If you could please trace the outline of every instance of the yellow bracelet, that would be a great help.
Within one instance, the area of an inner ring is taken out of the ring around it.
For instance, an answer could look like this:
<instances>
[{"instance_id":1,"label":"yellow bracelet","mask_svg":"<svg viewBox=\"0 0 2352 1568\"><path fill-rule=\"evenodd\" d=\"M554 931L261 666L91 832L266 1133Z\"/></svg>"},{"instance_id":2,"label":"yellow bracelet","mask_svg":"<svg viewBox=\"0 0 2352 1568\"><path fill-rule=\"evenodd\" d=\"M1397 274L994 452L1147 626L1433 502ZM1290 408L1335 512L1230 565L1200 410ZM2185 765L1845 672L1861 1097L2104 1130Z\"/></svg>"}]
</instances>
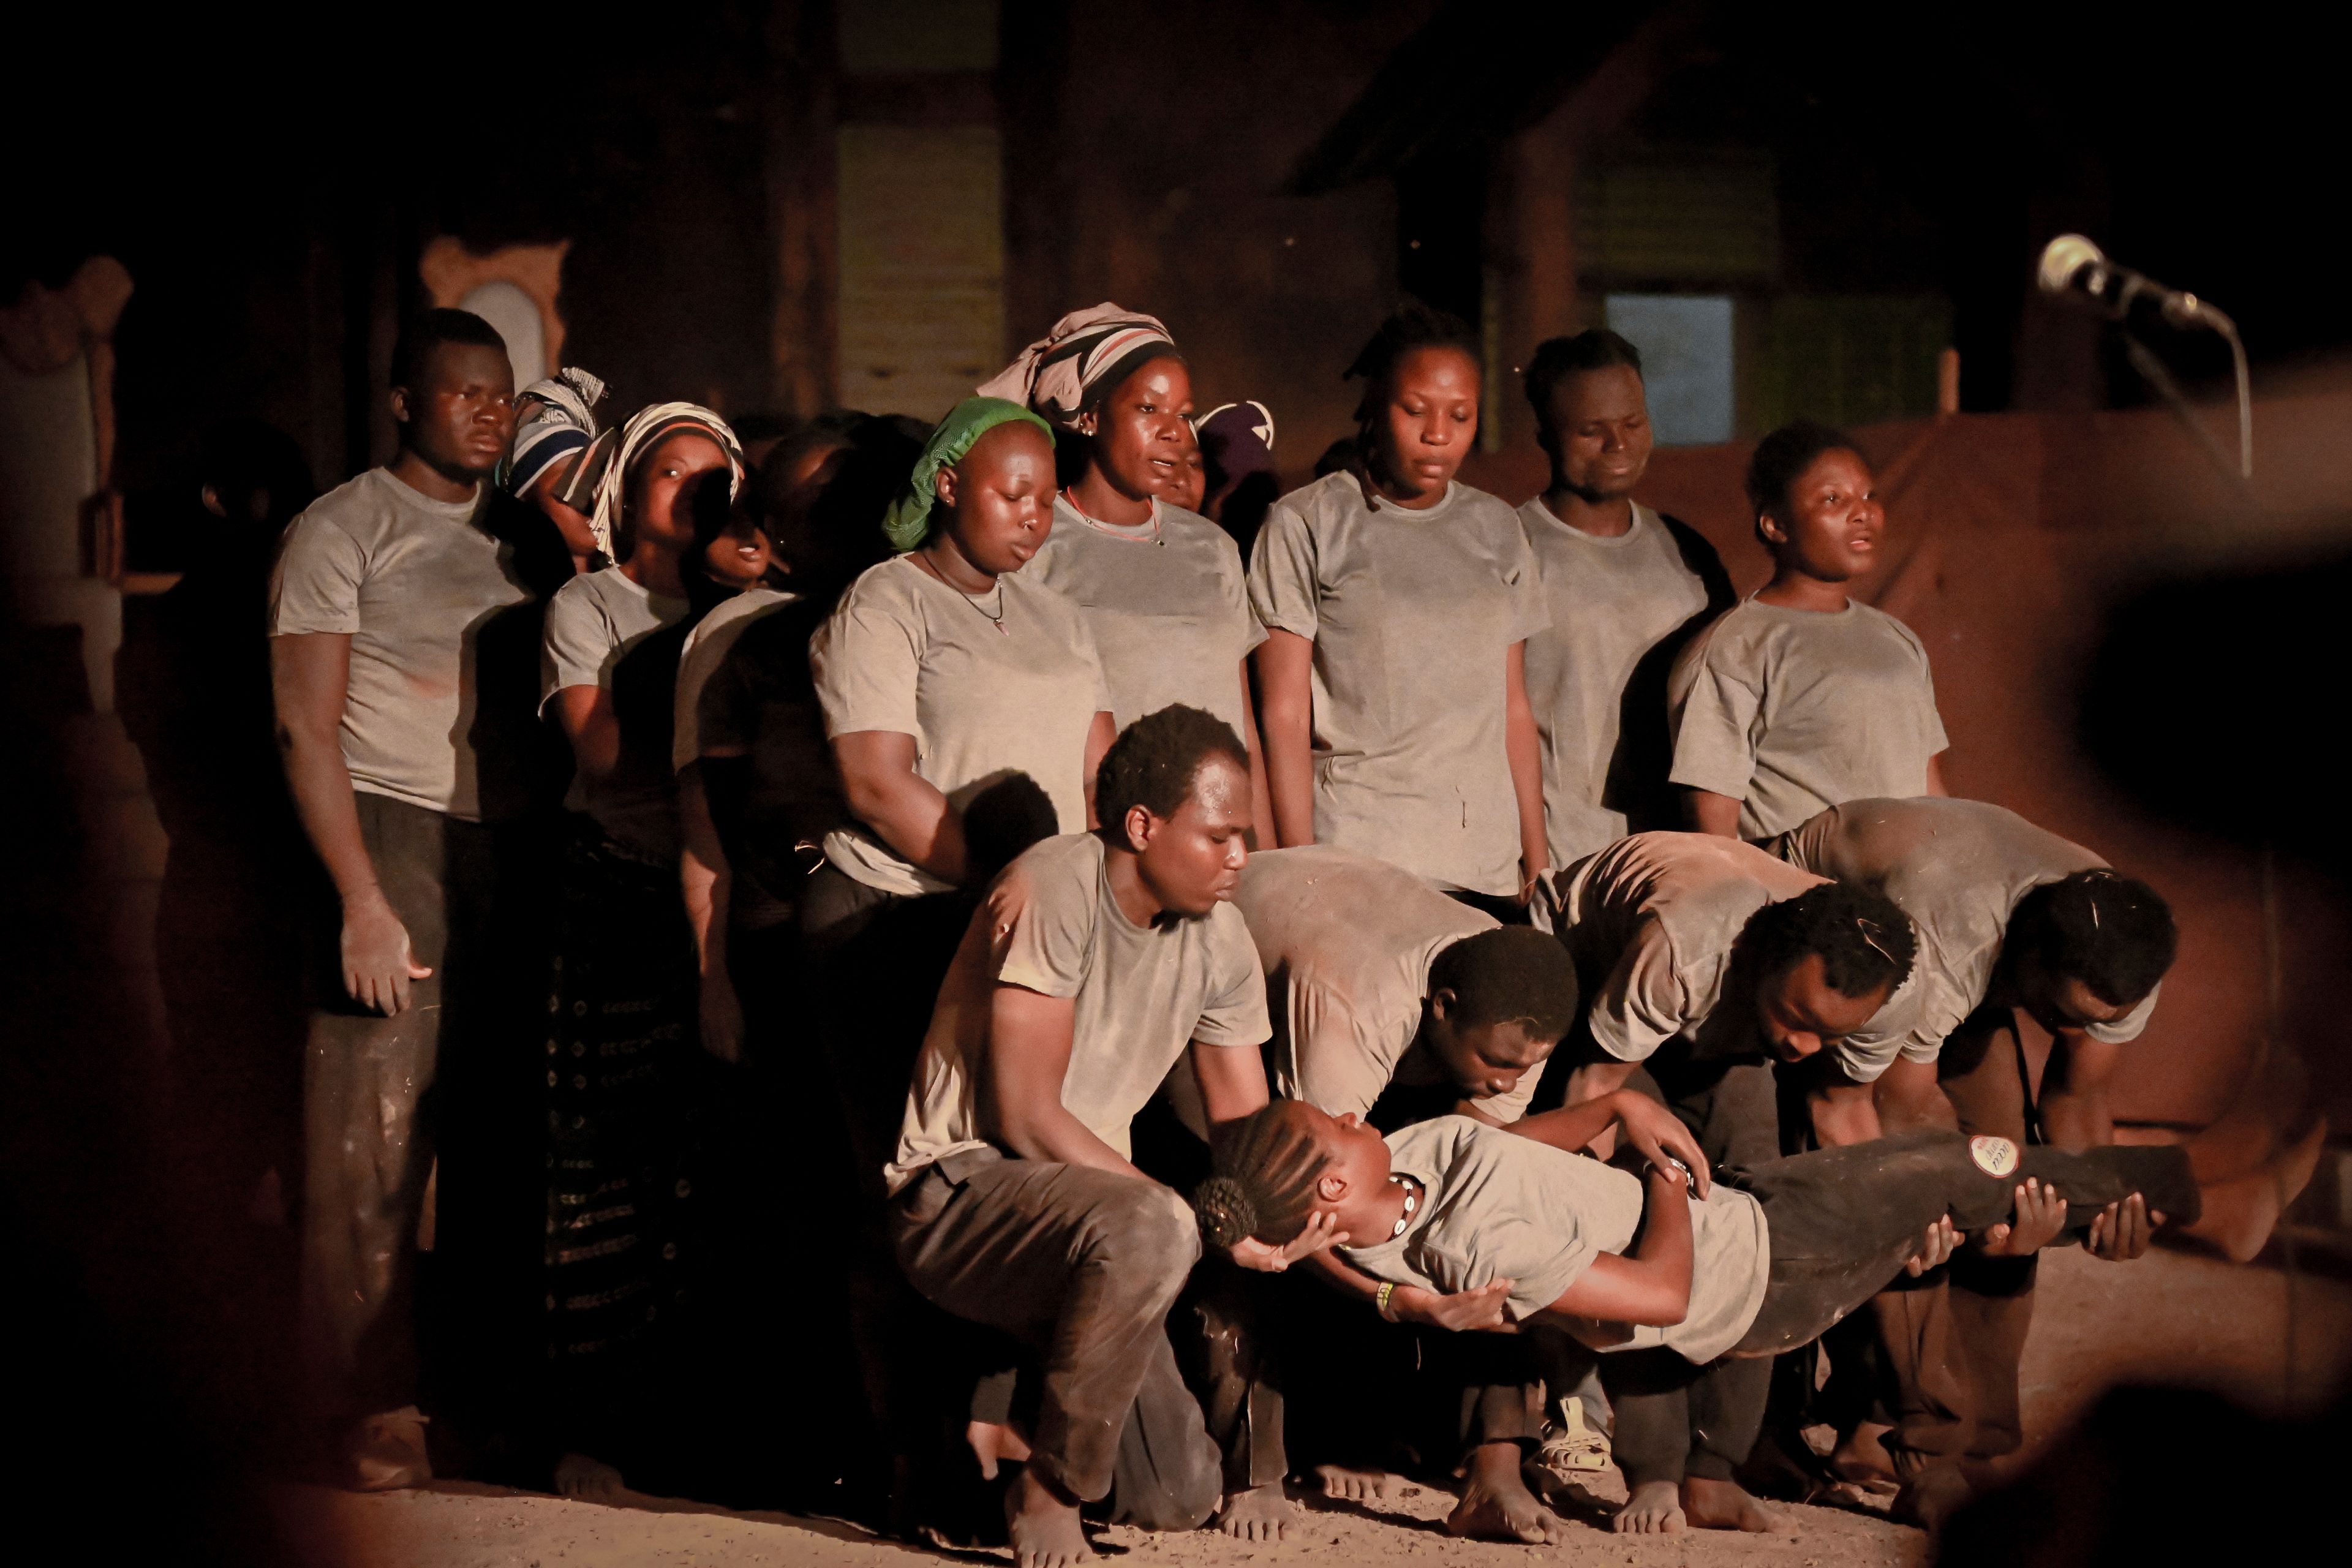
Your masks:
<instances>
[{"instance_id":1,"label":"yellow bracelet","mask_svg":"<svg viewBox=\"0 0 2352 1568\"><path fill-rule=\"evenodd\" d=\"M1391 1298L1398 1286L1393 1282L1383 1282L1380 1287L1376 1295L1376 1310L1381 1317L1392 1322L1397 1321L1391 1313Z\"/></svg>"}]
</instances>

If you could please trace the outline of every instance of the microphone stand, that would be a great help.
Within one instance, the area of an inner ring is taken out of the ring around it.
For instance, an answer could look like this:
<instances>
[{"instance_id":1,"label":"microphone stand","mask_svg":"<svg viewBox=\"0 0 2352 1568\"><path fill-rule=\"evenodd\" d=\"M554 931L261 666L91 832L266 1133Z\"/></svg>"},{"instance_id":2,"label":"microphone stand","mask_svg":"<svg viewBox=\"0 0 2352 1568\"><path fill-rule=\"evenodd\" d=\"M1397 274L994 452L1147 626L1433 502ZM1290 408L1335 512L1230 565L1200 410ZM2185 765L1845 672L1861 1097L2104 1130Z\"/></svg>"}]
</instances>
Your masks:
<instances>
[{"instance_id":1,"label":"microphone stand","mask_svg":"<svg viewBox=\"0 0 2352 1568\"><path fill-rule=\"evenodd\" d=\"M2239 455L2234 464L2206 426L2168 370L2124 321L2121 308L2115 313L2127 356L2135 370L2156 390L2179 421L2189 430L2213 462L2251 499L2250 484L2253 473L2250 380L2244 346L2231 319L2209 304L2202 304L2196 319L2221 334L2231 349L2238 416Z\"/></svg>"}]
</instances>

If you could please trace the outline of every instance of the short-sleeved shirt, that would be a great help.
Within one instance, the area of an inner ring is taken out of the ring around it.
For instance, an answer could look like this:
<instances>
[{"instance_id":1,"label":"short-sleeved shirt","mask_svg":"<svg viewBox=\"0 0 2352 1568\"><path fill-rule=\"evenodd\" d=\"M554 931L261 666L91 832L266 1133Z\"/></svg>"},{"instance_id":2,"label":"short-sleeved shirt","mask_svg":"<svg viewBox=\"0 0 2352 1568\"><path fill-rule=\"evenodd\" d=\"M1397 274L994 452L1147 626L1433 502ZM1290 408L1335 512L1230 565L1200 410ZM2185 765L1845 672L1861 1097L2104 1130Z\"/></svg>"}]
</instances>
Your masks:
<instances>
[{"instance_id":1,"label":"short-sleeved shirt","mask_svg":"<svg viewBox=\"0 0 2352 1568\"><path fill-rule=\"evenodd\" d=\"M1633 836L1554 877L1545 897L1577 968L1593 1041L1610 1057L1626 1062L1643 1062L1669 1040L1683 1040L1697 1058L1713 1060L1760 1059L1766 1054L1751 1005L1725 996L1733 948L1752 915L1768 904L1790 899L1824 881L1742 841L1705 834L1654 832Z\"/></svg>"},{"instance_id":2,"label":"short-sleeved shirt","mask_svg":"<svg viewBox=\"0 0 2352 1568\"><path fill-rule=\"evenodd\" d=\"M904 733L916 739L916 771L969 819L975 798L1022 778L1044 795L1060 833L1085 828L1085 752L1095 713L1109 710L1110 700L1091 633L1079 611L1063 596L1019 574L999 576L997 588L978 601L934 578L908 555L869 567L853 584L813 639L809 656L829 740L863 731ZM842 872L868 886L909 896L944 890L949 885L911 864L866 829L847 827L826 836L825 857Z\"/></svg>"},{"instance_id":3,"label":"short-sleeved shirt","mask_svg":"<svg viewBox=\"0 0 2352 1568\"><path fill-rule=\"evenodd\" d=\"M375 468L331 491L304 510L290 527L272 579L268 628L273 637L331 632L351 637L350 668L339 742L353 787L472 822L483 816L474 734L478 719L472 648L482 626L497 611L529 598L509 551L478 526L479 495L464 502L432 501L383 468Z\"/></svg>"},{"instance_id":4,"label":"short-sleeved shirt","mask_svg":"<svg viewBox=\"0 0 2352 1568\"><path fill-rule=\"evenodd\" d=\"M795 599L796 595L764 587L752 587L733 595L710 609L688 634L679 656L675 695L671 760L673 768L681 771L702 754L700 711L702 695L713 676L721 668L739 638L758 617Z\"/></svg>"},{"instance_id":5,"label":"short-sleeved shirt","mask_svg":"<svg viewBox=\"0 0 2352 1568\"><path fill-rule=\"evenodd\" d=\"M1071 1049L1060 1096L1064 1108L1122 1157L1130 1154L1129 1124L1193 1042L1257 1053L1268 1035L1263 973L1241 917L1232 905L1219 902L1207 916L1136 925L1118 909L1107 875L1107 852L1099 837L1083 833L1052 837L1027 850L1002 874L976 911L943 983L911 1083L896 1159L884 1173L893 1193L934 1161L986 1144L992 1133L976 1096L988 1045L992 996L1000 984L1075 1001Z\"/></svg>"},{"instance_id":6,"label":"short-sleeved shirt","mask_svg":"<svg viewBox=\"0 0 2352 1568\"><path fill-rule=\"evenodd\" d=\"M1431 965L1454 942L1497 928L1497 922L1399 868L1356 852L1319 845L1258 852L1245 864L1234 901L1247 925L1267 977L1274 1033L1268 1058L1276 1093L1307 1101L1331 1114L1367 1114L1392 1083L1413 1087L1441 1084L1446 1075L1419 1038ZM1479 1102L1481 1110L1500 1122L1523 1116L1540 1075L1530 1070L1511 1093Z\"/></svg>"},{"instance_id":7,"label":"short-sleeved shirt","mask_svg":"<svg viewBox=\"0 0 2352 1568\"><path fill-rule=\"evenodd\" d=\"M1754 839L1791 829L1830 806L1853 799L1926 795L1930 762L1949 744L1936 705L1929 659L1918 637L1895 616L1854 600L1834 614L1773 606L1750 599L1727 612L1695 639L1676 662L1668 695L1675 744L1671 782L1741 800L1741 836Z\"/></svg>"},{"instance_id":8,"label":"short-sleeved shirt","mask_svg":"<svg viewBox=\"0 0 2352 1568\"><path fill-rule=\"evenodd\" d=\"M669 762L679 639L661 639L659 634L683 621L691 608L686 598L654 595L616 566L576 576L559 589L547 605L542 645L542 709L565 687L596 687L610 694L622 742L614 771L603 780L592 779L584 767L576 772L564 805L593 817L611 840L648 859L675 859L680 846L675 774Z\"/></svg>"},{"instance_id":9,"label":"short-sleeved shirt","mask_svg":"<svg viewBox=\"0 0 2352 1568\"><path fill-rule=\"evenodd\" d=\"M1245 736L1240 664L1265 636L1250 610L1240 554L1231 537L1214 523L1191 510L1154 500L1152 520L1130 529L1096 522L1081 515L1066 498L1056 498L1052 532L1022 574L1060 593L1081 609L1096 641L1118 730L1172 703L1208 710Z\"/></svg>"},{"instance_id":10,"label":"short-sleeved shirt","mask_svg":"<svg viewBox=\"0 0 2352 1568\"><path fill-rule=\"evenodd\" d=\"M1843 804L1763 847L1804 871L1873 889L1895 902L1911 920L1919 944L1911 976L1882 1016L1838 1047L1840 1065L1855 1081L1874 1081L1898 1056L1917 1063L1934 1062L1949 1034L1990 998L2009 922L2019 902L2036 887L2108 864L2092 852L2036 826L2010 810L1982 802L1935 798L1916 800L1866 799ZM2118 1044L2139 1037L2157 1003L2154 991L2123 1017L2085 1030L2094 1039Z\"/></svg>"},{"instance_id":11,"label":"short-sleeved shirt","mask_svg":"<svg viewBox=\"0 0 2352 1568\"><path fill-rule=\"evenodd\" d=\"M1645 1194L1642 1179L1600 1162L1459 1116L1431 1119L1388 1135L1391 1169L1423 1182L1428 1196L1403 1236L1374 1247L1343 1248L1349 1262L1375 1279L1450 1293L1476 1289L1500 1278L1513 1280L1505 1309L1518 1321L1549 1308L1603 1254L1621 1255L1632 1245L1643 1219ZM1612 1350L1671 1349L1695 1363L1710 1362L1736 1346L1756 1319L1770 1279L1770 1242L1764 1210L1753 1196L1717 1182L1706 1199L1690 1198L1694 1267L1684 1321L1668 1327L1636 1325L1632 1338Z\"/></svg>"},{"instance_id":12,"label":"short-sleeved shirt","mask_svg":"<svg viewBox=\"0 0 2352 1568\"><path fill-rule=\"evenodd\" d=\"M1358 479L1342 471L1293 492L1272 506L1255 543L1249 578L1251 603L1262 625L1311 640L1316 840L1376 856L1445 887L1507 896L1519 889L1520 828L1506 742L1507 652L1547 625L1538 567L1516 513L1495 497L1456 483L1429 510L1368 505Z\"/></svg>"},{"instance_id":13,"label":"short-sleeved shirt","mask_svg":"<svg viewBox=\"0 0 2352 1568\"><path fill-rule=\"evenodd\" d=\"M1643 659L1706 609L1707 585L1687 563L1665 523L1649 508L1632 502L1633 522L1625 534L1602 538L1559 521L1538 495L1517 510L1539 565L1549 626L1528 639L1525 680L1542 742L1545 812L1551 866L1565 867L1625 836L1629 820L1610 789L1619 759L1622 708L1629 684Z\"/></svg>"}]
</instances>

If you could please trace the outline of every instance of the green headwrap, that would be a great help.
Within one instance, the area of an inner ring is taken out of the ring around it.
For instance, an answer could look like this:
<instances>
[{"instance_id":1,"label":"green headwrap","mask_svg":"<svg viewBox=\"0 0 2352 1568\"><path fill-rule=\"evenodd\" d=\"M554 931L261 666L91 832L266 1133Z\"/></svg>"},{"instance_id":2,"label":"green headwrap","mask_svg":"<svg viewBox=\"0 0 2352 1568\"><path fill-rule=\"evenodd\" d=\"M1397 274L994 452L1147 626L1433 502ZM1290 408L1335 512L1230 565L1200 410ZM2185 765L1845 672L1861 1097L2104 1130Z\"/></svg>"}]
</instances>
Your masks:
<instances>
[{"instance_id":1,"label":"green headwrap","mask_svg":"<svg viewBox=\"0 0 2352 1568\"><path fill-rule=\"evenodd\" d=\"M890 506L883 521L883 531L895 551L902 554L919 548L929 535L940 469L958 464L982 436L994 427L1013 421L1026 421L1044 432L1050 445L1054 439L1051 426L1041 417L1018 404L1000 398L974 396L959 403L935 428L915 465L907 486Z\"/></svg>"}]
</instances>

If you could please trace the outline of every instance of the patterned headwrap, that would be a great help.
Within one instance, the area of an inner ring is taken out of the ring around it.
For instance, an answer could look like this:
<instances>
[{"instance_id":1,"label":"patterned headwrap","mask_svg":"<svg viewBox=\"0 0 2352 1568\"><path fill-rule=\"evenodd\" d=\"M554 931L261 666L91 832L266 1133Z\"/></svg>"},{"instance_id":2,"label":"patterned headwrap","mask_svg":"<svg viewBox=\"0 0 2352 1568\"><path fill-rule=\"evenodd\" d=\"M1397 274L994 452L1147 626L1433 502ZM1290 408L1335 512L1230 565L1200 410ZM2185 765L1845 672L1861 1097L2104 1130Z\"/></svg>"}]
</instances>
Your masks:
<instances>
[{"instance_id":1,"label":"patterned headwrap","mask_svg":"<svg viewBox=\"0 0 2352 1568\"><path fill-rule=\"evenodd\" d=\"M590 524L598 548L609 556L614 555L613 527L619 520L628 471L642 458L664 438L682 427L698 429L716 440L730 464L730 499L740 493L745 472L740 441L721 416L702 405L680 402L652 405L633 416L620 430L615 452L597 482Z\"/></svg>"},{"instance_id":2,"label":"patterned headwrap","mask_svg":"<svg viewBox=\"0 0 2352 1568\"><path fill-rule=\"evenodd\" d=\"M1043 418L1014 402L999 397L976 395L960 402L935 428L913 468L907 486L889 508L883 521L883 531L895 551L902 555L921 546L929 532L930 516L937 499L938 472L961 461L983 434L999 426L1016 421L1027 421L1045 432L1050 445L1054 438L1052 428Z\"/></svg>"},{"instance_id":3,"label":"patterned headwrap","mask_svg":"<svg viewBox=\"0 0 2352 1568\"><path fill-rule=\"evenodd\" d=\"M1158 319L1107 302L1064 316L1045 338L1030 345L1005 370L976 389L977 395L1022 403L1056 426L1070 427L1080 412L1092 407L1150 358L1178 353L1165 327Z\"/></svg>"},{"instance_id":4,"label":"patterned headwrap","mask_svg":"<svg viewBox=\"0 0 2352 1568\"><path fill-rule=\"evenodd\" d=\"M554 376L532 383L516 395L517 426L512 448L497 482L510 494L521 496L557 461L589 447L599 431L592 408L605 395L605 384L590 373L575 367L564 367Z\"/></svg>"}]
</instances>

